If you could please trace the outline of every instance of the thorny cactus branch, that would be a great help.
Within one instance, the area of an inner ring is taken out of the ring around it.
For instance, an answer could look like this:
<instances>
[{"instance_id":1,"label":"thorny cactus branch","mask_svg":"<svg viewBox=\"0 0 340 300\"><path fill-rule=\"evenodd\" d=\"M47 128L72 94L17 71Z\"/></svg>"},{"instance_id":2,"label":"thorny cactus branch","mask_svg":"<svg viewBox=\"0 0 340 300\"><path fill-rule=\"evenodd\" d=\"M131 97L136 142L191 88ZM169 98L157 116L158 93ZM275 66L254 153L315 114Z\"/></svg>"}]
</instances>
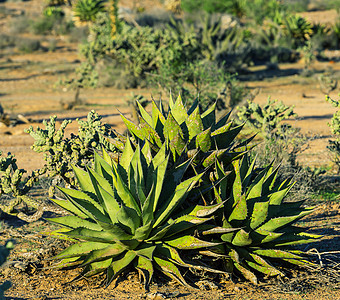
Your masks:
<instances>
[{"instance_id":1,"label":"thorny cactus branch","mask_svg":"<svg viewBox=\"0 0 340 300\"><path fill-rule=\"evenodd\" d=\"M28 222L36 220L40 218L44 211L51 211L61 213L60 209L56 209L54 205L50 205L34 199L28 196L28 193L36 182L44 175L55 179L58 183L62 182L68 186L75 187L76 183L72 169L73 164L83 168L87 165L91 164L95 150L100 151L102 146L109 152L116 152L117 148L107 140L117 136L108 126L101 123L101 118L92 110L88 115L86 121L78 120L79 126L78 135L72 134L70 138L65 138L65 130L72 120L64 120L58 130L56 127L56 117L51 117L50 121L43 121L45 129L37 128L35 131L32 126L26 131L35 139L32 149L36 152L44 154L45 164L43 168L34 171L28 177L24 178L23 177L27 170L17 168L16 160L12 154L9 154L5 157L0 157L0 195L5 194L12 196L14 199L10 200L8 204L4 205L0 205L0 210L10 215L14 215ZM26 204L27 206L36 210L33 215L28 216L15 208L21 204ZM53 196L55 187L51 186L49 196Z\"/></svg>"}]
</instances>

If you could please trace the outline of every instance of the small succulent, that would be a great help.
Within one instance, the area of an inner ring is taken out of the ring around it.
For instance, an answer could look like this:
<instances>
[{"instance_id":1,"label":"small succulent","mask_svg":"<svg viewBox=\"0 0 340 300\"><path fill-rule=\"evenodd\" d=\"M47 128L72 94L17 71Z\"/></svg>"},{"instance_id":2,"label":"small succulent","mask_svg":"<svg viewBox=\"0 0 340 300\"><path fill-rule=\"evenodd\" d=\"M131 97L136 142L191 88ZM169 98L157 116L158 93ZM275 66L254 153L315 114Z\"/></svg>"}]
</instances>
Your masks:
<instances>
[{"instance_id":1,"label":"small succulent","mask_svg":"<svg viewBox=\"0 0 340 300\"><path fill-rule=\"evenodd\" d=\"M129 267L137 269L143 277L146 289L152 279L155 269L187 286L180 269L186 267L213 270L202 265L185 261L180 257L180 252L192 251L218 245L217 243L201 240L190 234L195 227L210 220L210 215L220 208L220 204L208 207L195 205L186 214L182 211L181 206L190 191L202 176L202 174L183 180L183 175L190 164L189 160L174 168L168 168L169 158L165 151L166 145L162 146L156 155L152 157L148 143L141 148L138 144L135 149L128 138L123 152L117 164L103 149L103 158L95 153L94 169L89 168L85 171L75 166L74 171L80 186L79 190L59 188L64 194L67 200L52 200L57 204L74 215L50 219L53 222L66 227L50 234L67 237L72 239L76 242L54 258L62 260L55 267L83 267L83 271L76 279L90 276L106 271L106 284L108 285L123 271ZM214 270L220 273L225 272Z\"/></svg>"},{"instance_id":2,"label":"small succulent","mask_svg":"<svg viewBox=\"0 0 340 300\"><path fill-rule=\"evenodd\" d=\"M228 199L224 205L224 212L220 219L223 228L240 228L240 230L219 236L225 243L223 251L230 257L229 264L246 278L254 283L258 282L254 271L270 276L283 275L281 271L274 267L271 263L275 261L287 262L298 265L304 266L309 264L302 251L290 250L291 246L304 243L308 243L320 237L304 232L304 228L292 225L303 217L313 212L314 207L301 207L303 201L286 203L282 201L294 184L288 180L277 182L278 167L274 169L271 165L259 171L255 169L255 160L250 163L249 156L245 156L241 159L233 162L231 171L226 172L221 164L217 160L215 175L217 179L223 179L214 192L218 203L223 203L223 200Z\"/></svg>"}]
</instances>

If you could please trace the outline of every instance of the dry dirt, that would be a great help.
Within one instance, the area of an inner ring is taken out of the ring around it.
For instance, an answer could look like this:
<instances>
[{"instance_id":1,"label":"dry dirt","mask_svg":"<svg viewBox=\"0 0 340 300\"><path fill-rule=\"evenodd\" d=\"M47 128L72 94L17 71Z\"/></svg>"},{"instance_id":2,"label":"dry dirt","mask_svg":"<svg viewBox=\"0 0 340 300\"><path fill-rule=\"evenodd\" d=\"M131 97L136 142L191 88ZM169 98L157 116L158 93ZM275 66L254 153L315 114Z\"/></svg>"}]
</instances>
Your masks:
<instances>
[{"instance_id":1,"label":"dry dirt","mask_svg":"<svg viewBox=\"0 0 340 300\"><path fill-rule=\"evenodd\" d=\"M220 283L219 289L206 291L183 288L172 282L166 283L159 281L151 286L151 292L146 294L135 275L106 289L98 287L99 280L83 281L71 285L65 284L77 274L73 271L59 271L42 269L49 265L44 259L51 256L64 247L63 243L49 238L42 239L39 233L50 226L44 220L29 224L10 218L3 220L1 238L2 242L12 237L19 243L9 258L10 264L0 270L0 281L7 279L12 280L13 286L6 294L9 299L160 299L168 298L183 299L339 299L339 284L330 283L325 278L325 270L318 273L297 273L293 279L277 281L269 285L254 286L248 283L227 281ZM19 114L29 120L28 124L21 124L11 127L0 125L0 151L13 153L17 158L19 167L30 171L43 166L42 156L30 150L33 139L23 130L31 125L35 128L52 115L57 115L59 121L68 118L84 118L91 109L95 110L103 117L103 121L122 132L124 128L118 112L130 114L127 102L133 92L150 98L150 91L141 89L121 90L106 88L82 90L80 96L84 103L73 110L63 110L63 103L73 102L74 91L66 90L56 84L60 78L70 75L79 64L76 45L67 43L61 38L58 42L57 52L43 52L31 54L7 53L0 53L0 102L5 111L15 119ZM332 135L327 124L336 110L325 101L324 93L319 88L318 76L324 72L330 72L340 79L340 54L336 52L329 52L335 59L329 62L316 62L312 65L313 75L309 77L299 75L304 66L302 62L280 65L280 70L275 72L267 72L266 67L255 67L250 70L260 79L245 83L249 88L262 90L254 101L263 104L270 97L283 101L286 105L294 105L299 118L290 122L310 136L318 136L310 144L310 148L299 156L299 160L306 165L331 167L330 157L326 147ZM329 202L320 206L318 211L308 218L303 220L303 225L313 228L313 232L326 235L325 239L307 249L316 248L320 252L339 251L340 232L339 203ZM41 0L16 3L9 2L1 5L13 9L34 12L41 6ZM313 13L313 20L322 20L329 16L333 16L333 11L326 15ZM68 127L67 134L77 131L77 122L75 121ZM5 31L7 19L0 19L0 31ZM330 94L335 99L340 91L339 87ZM335 259L325 253L322 258L326 261ZM120 1L127 6L131 6L133 1Z\"/></svg>"}]
</instances>

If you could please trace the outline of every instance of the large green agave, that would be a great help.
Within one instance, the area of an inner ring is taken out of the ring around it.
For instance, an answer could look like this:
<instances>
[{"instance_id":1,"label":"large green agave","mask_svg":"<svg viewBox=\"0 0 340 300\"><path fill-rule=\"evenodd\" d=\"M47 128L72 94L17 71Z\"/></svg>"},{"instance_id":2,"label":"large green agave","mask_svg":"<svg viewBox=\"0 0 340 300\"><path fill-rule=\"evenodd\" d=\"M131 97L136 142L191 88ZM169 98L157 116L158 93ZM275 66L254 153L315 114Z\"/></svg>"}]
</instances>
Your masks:
<instances>
[{"instance_id":1,"label":"large green agave","mask_svg":"<svg viewBox=\"0 0 340 300\"><path fill-rule=\"evenodd\" d=\"M274 267L271 262L279 260L302 266L309 264L305 257L304 252L290 249L293 245L308 243L320 237L319 236L306 233L303 228L292 225L313 211L314 207L301 207L303 201L286 203L282 201L294 184L289 179L281 182L277 179L278 167L274 169L272 164L260 171L255 170L255 159L251 163L247 154L242 159L232 162L232 172L226 172L221 164L217 160L215 173L216 179L223 179L215 190L215 195L218 203L223 203L223 199L229 199L225 202L223 215L220 219L223 228L241 228L239 230L221 235L220 239L225 242L224 246L215 247L215 251L227 254L230 258L228 262L230 267L237 270L247 279L256 284L257 278L253 270L270 276L283 275L281 271Z\"/></svg>"},{"instance_id":2,"label":"large green agave","mask_svg":"<svg viewBox=\"0 0 340 300\"><path fill-rule=\"evenodd\" d=\"M137 100L139 110L139 125L135 124L122 115L122 118L129 131L133 136L137 142L149 141L152 151L157 152L165 142L173 155L174 161L180 161L179 159L183 153L189 157L195 156L194 164L204 168L212 166L217 158L227 163L243 155L247 149L246 145L249 141L241 143L236 143L235 138L242 129L243 125L233 126L232 122L228 121L230 113L219 120L216 119L216 104L209 107L206 111L201 114L198 101L195 101L193 105L187 110L184 105L180 95L175 102L170 96L168 113L164 110L161 102L158 108L156 103L152 100L152 110L150 115ZM118 149L124 149L124 142L117 139L113 142Z\"/></svg>"},{"instance_id":3,"label":"large green agave","mask_svg":"<svg viewBox=\"0 0 340 300\"><path fill-rule=\"evenodd\" d=\"M218 245L215 243L201 240L187 233L193 228L212 219L211 215L223 205L219 204L212 206L192 206L185 215L180 209L181 205L202 174L183 180L182 178L191 161L186 161L174 168L167 168L170 155L166 155L165 146L161 146L157 154L153 158L147 142L142 148L137 146L135 150L133 145L127 138L124 150L118 162L113 161L103 149L103 158L95 153L94 169L82 170L74 166L74 171L79 184L80 190L60 188L67 200L52 200L57 204L74 215L55 218L49 220L66 227L53 233L73 239L75 243L54 258L62 260L55 267L83 267L83 271L76 279L89 276L106 271L106 284L110 284L122 271L129 267L134 267L142 274L146 288L152 278L155 268L172 278L185 285L187 285L180 271L181 267L199 268L214 271L206 266L195 263L185 262L179 254L188 250L192 251Z\"/></svg>"}]
</instances>

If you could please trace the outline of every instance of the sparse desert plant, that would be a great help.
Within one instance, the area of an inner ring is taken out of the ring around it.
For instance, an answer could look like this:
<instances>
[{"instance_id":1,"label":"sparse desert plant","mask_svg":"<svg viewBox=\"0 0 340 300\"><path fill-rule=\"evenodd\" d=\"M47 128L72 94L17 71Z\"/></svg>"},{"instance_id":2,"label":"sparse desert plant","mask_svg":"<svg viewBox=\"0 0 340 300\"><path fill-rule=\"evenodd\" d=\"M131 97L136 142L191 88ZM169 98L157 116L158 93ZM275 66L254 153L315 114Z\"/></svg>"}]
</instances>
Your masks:
<instances>
[{"instance_id":1,"label":"sparse desert plant","mask_svg":"<svg viewBox=\"0 0 340 300\"><path fill-rule=\"evenodd\" d=\"M166 145L161 146L161 150L153 157L147 142L141 149L139 144L135 150L128 138L119 163L114 162L104 150L102 157L95 153L94 169L89 168L85 171L76 167L74 169L80 188L79 190L59 188L66 196L65 200L54 200L57 204L71 212L72 216L49 219L49 220L66 228L48 234L64 235L76 242L54 258L62 260L55 267L83 267L83 271L75 280L105 272L107 277L103 283L107 286L125 270L135 268L142 276L146 290L154 275L155 269L184 285L188 286L181 272L181 268L205 270L222 274L226 272L216 270L197 261L192 262L186 253L191 255L201 249L205 249L219 244L201 240L190 233L199 225L211 220L210 216L221 206L207 207L194 205L188 213L183 213L180 208L190 191L204 174L198 174L183 181L183 176L191 161L189 160L174 168L168 168L169 158L165 151ZM181 259L186 255L186 260Z\"/></svg>"},{"instance_id":2,"label":"sparse desert plant","mask_svg":"<svg viewBox=\"0 0 340 300\"><path fill-rule=\"evenodd\" d=\"M335 140L329 140L329 145L327 148L332 152L333 156L333 160L336 165L338 169L338 173L340 173L340 110L338 109L334 114L331 120L331 123L328 124L329 126L332 130L332 132L335 136ZM339 108L340 108L340 102L339 100L335 100L331 99L328 95L326 97L326 101L333 105L334 107Z\"/></svg>"},{"instance_id":3,"label":"sparse desert plant","mask_svg":"<svg viewBox=\"0 0 340 300\"><path fill-rule=\"evenodd\" d=\"M39 50L41 47L40 41L36 39L25 38L21 38L16 41L16 47L17 47L19 51L26 53L31 53Z\"/></svg>"}]
</instances>

